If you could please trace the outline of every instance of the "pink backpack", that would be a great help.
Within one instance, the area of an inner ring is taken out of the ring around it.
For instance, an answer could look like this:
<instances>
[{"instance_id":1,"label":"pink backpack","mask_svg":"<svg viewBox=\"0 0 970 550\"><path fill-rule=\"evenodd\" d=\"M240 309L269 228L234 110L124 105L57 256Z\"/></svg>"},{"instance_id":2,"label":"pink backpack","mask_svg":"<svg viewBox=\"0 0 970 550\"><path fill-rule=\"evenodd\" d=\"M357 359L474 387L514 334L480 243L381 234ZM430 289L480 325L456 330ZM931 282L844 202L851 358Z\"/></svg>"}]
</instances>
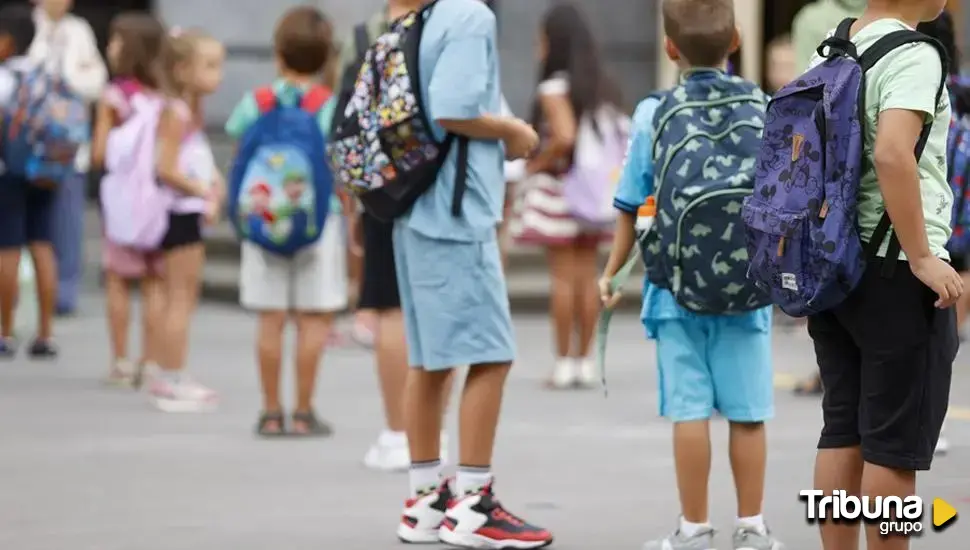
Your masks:
<instances>
[{"instance_id":1,"label":"pink backpack","mask_svg":"<svg viewBox=\"0 0 970 550\"><path fill-rule=\"evenodd\" d=\"M111 131L107 140L105 164L106 173L102 181L100 192L106 237L112 243L141 250L150 251L158 248L168 228L168 217L173 198L172 191L158 183L155 166L156 134L160 116L165 104L163 98L153 93L138 91L129 98L128 105L130 109L122 124Z\"/></svg>"}]
</instances>

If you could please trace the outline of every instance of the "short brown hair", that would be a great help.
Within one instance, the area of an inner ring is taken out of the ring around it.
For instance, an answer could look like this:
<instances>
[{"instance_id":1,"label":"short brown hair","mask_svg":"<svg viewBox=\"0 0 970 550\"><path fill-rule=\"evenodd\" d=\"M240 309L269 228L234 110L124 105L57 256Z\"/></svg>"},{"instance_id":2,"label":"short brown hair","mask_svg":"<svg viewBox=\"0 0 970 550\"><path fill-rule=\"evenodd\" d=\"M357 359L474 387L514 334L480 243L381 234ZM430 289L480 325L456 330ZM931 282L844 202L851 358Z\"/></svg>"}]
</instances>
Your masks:
<instances>
[{"instance_id":1,"label":"short brown hair","mask_svg":"<svg viewBox=\"0 0 970 550\"><path fill-rule=\"evenodd\" d=\"M332 26L318 9L308 6L300 6L292 9L285 13L278 23L274 35L274 44L276 52L285 67L297 73L308 75L318 73L326 66L332 52Z\"/></svg>"},{"instance_id":2,"label":"short brown hair","mask_svg":"<svg viewBox=\"0 0 970 550\"><path fill-rule=\"evenodd\" d=\"M153 16L140 12L128 12L120 14L113 19L110 26L110 36L119 38L121 45L120 53L115 61L116 65L112 69L115 76L134 79L144 85L155 88L160 85L159 72L157 63L167 37L163 25Z\"/></svg>"},{"instance_id":3,"label":"short brown hair","mask_svg":"<svg viewBox=\"0 0 970 550\"><path fill-rule=\"evenodd\" d=\"M664 31L680 52L686 62L694 66L718 66L728 57L735 35L735 17L733 0L663 0L662 10Z\"/></svg>"}]
</instances>

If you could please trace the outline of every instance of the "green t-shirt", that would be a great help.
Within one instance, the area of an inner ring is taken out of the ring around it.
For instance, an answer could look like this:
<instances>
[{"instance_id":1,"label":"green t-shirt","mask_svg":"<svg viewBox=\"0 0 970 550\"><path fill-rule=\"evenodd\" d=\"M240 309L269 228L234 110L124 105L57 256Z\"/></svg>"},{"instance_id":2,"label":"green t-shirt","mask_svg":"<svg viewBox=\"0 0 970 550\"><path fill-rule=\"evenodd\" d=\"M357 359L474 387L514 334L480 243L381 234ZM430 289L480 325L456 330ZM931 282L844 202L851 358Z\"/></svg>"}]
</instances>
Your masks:
<instances>
[{"instance_id":1,"label":"green t-shirt","mask_svg":"<svg viewBox=\"0 0 970 550\"><path fill-rule=\"evenodd\" d=\"M868 242L885 209L872 159L878 117L881 112L892 109L901 109L925 113L927 123L932 122L932 130L918 165L921 184L921 201L926 224L926 231L931 251L937 258L950 259L945 247L951 233L950 221L953 197L947 178L946 146L951 114L948 93L941 94L939 104L935 103L942 76L942 63L938 51L927 43L917 43L900 47L883 57L866 75L866 135L863 174L859 186L858 219L861 239ZM914 30L902 22L894 19L880 19L859 30L851 39L861 54L883 36L901 29ZM878 255L885 256L889 238L884 240ZM810 66L817 64L822 60L816 55ZM899 258L906 259L902 252Z\"/></svg>"},{"instance_id":2,"label":"green t-shirt","mask_svg":"<svg viewBox=\"0 0 970 550\"><path fill-rule=\"evenodd\" d=\"M225 125L225 131L233 140L238 140L258 119L260 115L258 106L253 93L249 91L235 107ZM277 79L272 86L280 103L286 105L296 104L296 98L306 90L306 86L297 86L283 79ZM325 135L329 134L336 104L336 98L334 95L321 110L317 118L319 126ZM330 200L331 212L336 213L341 213L341 202L334 194Z\"/></svg>"}]
</instances>

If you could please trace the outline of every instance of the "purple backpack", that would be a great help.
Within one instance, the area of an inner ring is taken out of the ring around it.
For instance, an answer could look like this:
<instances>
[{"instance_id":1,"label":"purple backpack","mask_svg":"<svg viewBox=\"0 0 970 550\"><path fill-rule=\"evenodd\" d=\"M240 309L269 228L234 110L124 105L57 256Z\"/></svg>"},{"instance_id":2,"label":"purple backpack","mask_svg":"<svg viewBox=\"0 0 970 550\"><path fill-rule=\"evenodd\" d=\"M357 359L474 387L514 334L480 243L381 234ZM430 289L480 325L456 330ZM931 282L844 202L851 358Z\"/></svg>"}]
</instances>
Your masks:
<instances>
[{"instance_id":1,"label":"purple backpack","mask_svg":"<svg viewBox=\"0 0 970 550\"><path fill-rule=\"evenodd\" d=\"M818 52L825 60L780 90L769 103L762 147L758 158L753 196L746 199L741 213L746 226L749 267L748 275L787 314L798 317L825 311L840 304L859 283L869 260L874 258L888 234L889 244L881 275L891 276L901 249L886 212L882 216L868 244L861 242L857 224L857 196L860 179L865 169L864 152L865 75L883 56L906 44L926 42L939 50L944 72L937 96L937 106L946 84L947 60L945 50L936 40L915 31L901 30L885 35L860 56L848 35L854 19L845 19L832 36L819 45ZM925 125L914 152L919 159L930 133L930 125Z\"/></svg>"},{"instance_id":2,"label":"purple backpack","mask_svg":"<svg viewBox=\"0 0 970 550\"><path fill-rule=\"evenodd\" d=\"M627 151L631 124L630 118L612 106L604 105L593 112L584 114L578 126L572 166L563 181L563 195L571 215L583 225L595 228L609 227L615 222L616 212L613 201Z\"/></svg>"}]
</instances>

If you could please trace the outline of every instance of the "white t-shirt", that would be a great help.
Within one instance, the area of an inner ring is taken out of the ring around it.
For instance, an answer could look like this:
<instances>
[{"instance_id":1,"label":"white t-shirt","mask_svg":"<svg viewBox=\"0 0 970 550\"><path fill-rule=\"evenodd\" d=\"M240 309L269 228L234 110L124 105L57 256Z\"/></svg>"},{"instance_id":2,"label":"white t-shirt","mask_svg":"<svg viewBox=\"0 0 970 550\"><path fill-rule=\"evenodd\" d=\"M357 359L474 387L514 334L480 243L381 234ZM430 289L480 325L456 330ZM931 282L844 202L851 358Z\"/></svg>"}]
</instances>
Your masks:
<instances>
[{"instance_id":1,"label":"white t-shirt","mask_svg":"<svg viewBox=\"0 0 970 550\"><path fill-rule=\"evenodd\" d=\"M526 161L522 159L511 161L505 161L504 166L504 174L506 182L515 182L524 179L526 175ZM503 95L499 98L501 102L500 111L501 116L508 117L515 116Z\"/></svg>"}]
</instances>

